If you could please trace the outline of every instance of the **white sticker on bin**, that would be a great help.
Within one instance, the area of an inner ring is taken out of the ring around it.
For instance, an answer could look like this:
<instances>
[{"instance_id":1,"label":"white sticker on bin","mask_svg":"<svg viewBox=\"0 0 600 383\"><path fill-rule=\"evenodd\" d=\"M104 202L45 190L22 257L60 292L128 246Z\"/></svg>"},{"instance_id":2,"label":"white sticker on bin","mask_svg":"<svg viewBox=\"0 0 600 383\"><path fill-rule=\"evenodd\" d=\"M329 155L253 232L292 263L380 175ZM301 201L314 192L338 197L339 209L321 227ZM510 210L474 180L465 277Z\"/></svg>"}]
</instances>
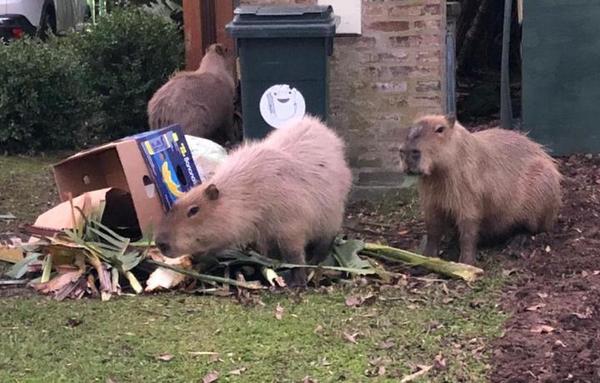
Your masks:
<instances>
[{"instance_id":1,"label":"white sticker on bin","mask_svg":"<svg viewBox=\"0 0 600 383\"><path fill-rule=\"evenodd\" d=\"M260 100L259 104L261 115L265 121L273 128L278 128L289 121L301 118L305 115L306 109L305 99L300 91L286 84L277 84L268 88L263 94Z\"/></svg>"}]
</instances>

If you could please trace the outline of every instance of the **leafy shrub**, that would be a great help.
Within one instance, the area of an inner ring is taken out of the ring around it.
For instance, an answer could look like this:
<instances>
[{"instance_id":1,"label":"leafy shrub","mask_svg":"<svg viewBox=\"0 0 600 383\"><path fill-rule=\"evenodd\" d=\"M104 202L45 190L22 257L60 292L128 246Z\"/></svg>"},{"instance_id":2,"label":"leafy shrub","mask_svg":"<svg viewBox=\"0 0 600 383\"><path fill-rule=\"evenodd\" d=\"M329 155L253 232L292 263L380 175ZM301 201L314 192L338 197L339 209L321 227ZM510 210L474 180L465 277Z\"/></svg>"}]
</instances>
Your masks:
<instances>
[{"instance_id":1,"label":"leafy shrub","mask_svg":"<svg viewBox=\"0 0 600 383\"><path fill-rule=\"evenodd\" d=\"M147 103L153 94L182 63L183 43L175 24L165 18L153 15L138 9L116 9L82 34L71 36L71 40L64 45L72 45L90 71L90 84L101 106L101 129L95 132L104 139L108 140L147 130L147 116L146 111Z\"/></svg>"},{"instance_id":2,"label":"leafy shrub","mask_svg":"<svg viewBox=\"0 0 600 383\"><path fill-rule=\"evenodd\" d=\"M53 44L46 44L23 38L8 45L0 44L0 152L27 152L43 150L51 148L67 148L84 141L88 129L86 120L88 115L95 107L94 100L87 85L85 67L73 51Z\"/></svg>"}]
</instances>

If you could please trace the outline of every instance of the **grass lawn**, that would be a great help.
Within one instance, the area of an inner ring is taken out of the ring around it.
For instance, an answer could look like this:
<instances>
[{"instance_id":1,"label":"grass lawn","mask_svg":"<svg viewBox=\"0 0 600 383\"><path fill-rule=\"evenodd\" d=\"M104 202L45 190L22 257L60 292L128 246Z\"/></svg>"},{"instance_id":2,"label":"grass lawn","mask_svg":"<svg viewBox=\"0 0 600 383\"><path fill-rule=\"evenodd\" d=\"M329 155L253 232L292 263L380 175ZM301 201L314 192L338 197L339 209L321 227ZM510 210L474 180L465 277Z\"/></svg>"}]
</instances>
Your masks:
<instances>
[{"instance_id":1,"label":"grass lawn","mask_svg":"<svg viewBox=\"0 0 600 383\"><path fill-rule=\"evenodd\" d=\"M419 370L419 366L435 366L415 382L484 382L489 369L488 341L499 335L505 318L497 306L503 281L498 273L492 272L484 280L469 287L462 283L408 278L398 285L375 289L371 286L350 288L341 286L296 297L280 294L262 294L259 299L263 304L243 305L232 299L167 293L138 297L125 296L106 302L91 300L56 302L39 296L0 298L0 382L107 382L109 378L116 382L200 382L209 372L217 371L220 382L300 382L307 376L318 382L341 381L393 381ZM57 200L52 180L45 165L55 159L0 158L0 214L11 212L25 223ZM372 293L377 297L372 304L354 308L345 305L346 296ZM277 320L275 313L278 305L283 308L282 318ZM14 222L0 227L3 231L16 227ZM218 356L200 354L218 352Z\"/></svg>"}]
</instances>

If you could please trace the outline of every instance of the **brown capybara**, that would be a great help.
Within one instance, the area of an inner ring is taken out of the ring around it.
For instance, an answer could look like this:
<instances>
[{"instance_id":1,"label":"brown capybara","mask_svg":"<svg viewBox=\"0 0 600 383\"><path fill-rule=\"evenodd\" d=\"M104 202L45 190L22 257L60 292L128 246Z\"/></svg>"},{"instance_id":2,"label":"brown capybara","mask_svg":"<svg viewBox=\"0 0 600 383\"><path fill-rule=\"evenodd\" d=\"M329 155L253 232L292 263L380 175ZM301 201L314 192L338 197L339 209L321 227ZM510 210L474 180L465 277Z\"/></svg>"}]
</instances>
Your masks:
<instances>
[{"instance_id":1,"label":"brown capybara","mask_svg":"<svg viewBox=\"0 0 600 383\"><path fill-rule=\"evenodd\" d=\"M227 48L220 44L213 44L207 49L198 69L194 71L185 71L179 72L160 88L155 93L149 102L147 110L150 129L158 129L176 123L180 124L185 134L219 140L223 139L234 142L238 139L233 125L234 111L235 82L232 76L233 70L233 58Z\"/></svg>"},{"instance_id":2,"label":"brown capybara","mask_svg":"<svg viewBox=\"0 0 600 383\"><path fill-rule=\"evenodd\" d=\"M311 264L320 261L327 253L342 224L345 204L351 185L351 172L345 159L344 143L335 133L316 118L308 116L273 131L262 141L244 144L230 154L217 168L209 183L201 184L179 198L159 226L155 239L157 245L165 255L173 257L185 254L199 255L233 247L255 244L261 253L273 256L278 253L286 263L305 264L307 251ZM293 269L287 282L291 286L303 286L307 283L305 269Z\"/></svg>"},{"instance_id":3,"label":"brown capybara","mask_svg":"<svg viewBox=\"0 0 600 383\"><path fill-rule=\"evenodd\" d=\"M509 235L518 229L534 233L550 230L555 222L561 203L561 176L553 159L544 151L543 147L518 132L496 128L473 133L468 131L451 117L437 116L426 116L415 121L407 132L407 137L400 150L402 162L408 173L419 175L418 187L426 225L427 239L424 253L428 256L438 256L441 238L452 228L458 229L460 252L460 262L471 264L475 262L478 240L492 240Z\"/></svg>"}]
</instances>

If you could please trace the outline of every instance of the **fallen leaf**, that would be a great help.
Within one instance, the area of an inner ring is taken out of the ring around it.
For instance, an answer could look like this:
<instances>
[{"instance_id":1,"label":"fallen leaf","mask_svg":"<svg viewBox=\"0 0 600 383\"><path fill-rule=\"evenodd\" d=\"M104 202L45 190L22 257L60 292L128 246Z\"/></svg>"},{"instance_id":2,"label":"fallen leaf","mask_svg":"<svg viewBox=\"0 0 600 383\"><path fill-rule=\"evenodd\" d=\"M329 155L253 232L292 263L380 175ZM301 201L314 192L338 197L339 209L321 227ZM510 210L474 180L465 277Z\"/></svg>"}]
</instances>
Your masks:
<instances>
[{"instance_id":1,"label":"fallen leaf","mask_svg":"<svg viewBox=\"0 0 600 383\"><path fill-rule=\"evenodd\" d=\"M247 368L244 367L234 370L228 372L228 375L241 375L246 369Z\"/></svg>"},{"instance_id":2,"label":"fallen leaf","mask_svg":"<svg viewBox=\"0 0 600 383\"><path fill-rule=\"evenodd\" d=\"M395 344L393 340L389 339L379 343L378 348L382 350L386 350L391 348L395 346Z\"/></svg>"},{"instance_id":3,"label":"fallen leaf","mask_svg":"<svg viewBox=\"0 0 600 383\"><path fill-rule=\"evenodd\" d=\"M323 331L323 326L319 325L317 325L314 330L313 332L316 334L317 333L319 333Z\"/></svg>"},{"instance_id":4,"label":"fallen leaf","mask_svg":"<svg viewBox=\"0 0 600 383\"><path fill-rule=\"evenodd\" d=\"M346 306L353 307L360 305L360 298L357 296L350 296L346 298L345 302Z\"/></svg>"},{"instance_id":5,"label":"fallen leaf","mask_svg":"<svg viewBox=\"0 0 600 383\"><path fill-rule=\"evenodd\" d=\"M3 261L15 264L23 260L24 258L23 251L19 248L14 248L2 246L0 246L0 261Z\"/></svg>"},{"instance_id":6,"label":"fallen leaf","mask_svg":"<svg viewBox=\"0 0 600 383\"><path fill-rule=\"evenodd\" d=\"M567 347L564 342L563 342L560 340L556 340L554 344L555 346L559 346L565 348Z\"/></svg>"},{"instance_id":7,"label":"fallen leaf","mask_svg":"<svg viewBox=\"0 0 600 383\"><path fill-rule=\"evenodd\" d=\"M434 365L436 368L437 369L445 369L446 367L446 361L442 354L441 353L435 356Z\"/></svg>"},{"instance_id":8,"label":"fallen leaf","mask_svg":"<svg viewBox=\"0 0 600 383\"><path fill-rule=\"evenodd\" d=\"M550 246L546 246L545 251L545 252L550 253L551 251L551 247Z\"/></svg>"},{"instance_id":9,"label":"fallen leaf","mask_svg":"<svg viewBox=\"0 0 600 383\"><path fill-rule=\"evenodd\" d=\"M426 374L434 367L432 366L418 366L420 370L410 375L405 376L401 379L400 383L403 383L410 382Z\"/></svg>"},{"instance_id":10,"label":"fallen leaf","mask_svg":"<svg viewBox=\"0 0 600 383\"><path fill-rule=\"evenodd\" d=\"M275 311L275 318L278 320L282 320L283 315L284 311L284 308L278 303L276 308Z\"/></svg>"},{"instance_id":11,"label":"fallen leaf","mask_svg":"<svg viewBox=\"0 0 600 383\"><path fill-rule=\"evenodd\" d=\"M156 357L157 361L158 360L167 362L173 359L174 357L173 355L169 354L162 354Z\"/></svg>"},{"instance_id":12,"label":"fallen leaf","mask_svg":"<svg viewBox=\"0 0 600 383\"><path fill-rule=\"evenodd\" d=\"M105 383L117 383L117 381L110 377L107 378Z\"/></svg>"},{"instance_id":13,"label":"fallen leaf","mask_svg":"<svg viewBox=\"0 0 600 383\"><path fill-rule=\"evenodd\" d=\"M311 378L307 376L303 378L302 383L318 383L318 381Z\"/></svg>"},{"instance_id":14,"label":"fallen leaf","mask_svg":"<svg viewBox=\"0 0 600 383\"><path fill-rule=\"evenodd\" d=\"M217 381L219 377L219 375L217 371L213 371L209 373L202 379L202 383L211 383Z\"/></svg>"},{"instance_id":15,"label":"fallen leaf","mask_svg":"<svg viewBox=\"0 0 600 383\"><path fill-rule=\"evenodd\" d=\"M534 305L526 308L526 311L537 311L541 308L545 307L547 305L543 303L539 303L541 304Z\"/></svg>"},{"instance_id":16,"label":"fallen leaf","mask_svg":"<svg viewBox=\"0 0 600 383\"><path fill-rule=\"evenodd\" d=\"M399 231L398 234L399 235L405 235L410 233L410 230L406 229L406 230Z\"/></svg>"},{"instance_id":17,"label":"fallen leaf","mask_svg":"<svg viewBox=\"0 0 600 383\"><path fill-rule=\"evenodd\" d=\"M546 293L537 293L538 297L541 297L539 298L544 299L548 297L548 294Z\"/></svg>"},{"instance_id":18,"label":"fallen leaf","mask_svg":"<svg viewBox=\"0 0 600 383\"><path fill-rule=\"evenodd\" d=\"M546 325L537 325L539 326L534 326L530 331L534 333L537 333L544 334L553 332L555 330L553 327Z\"/></svg>"},{"instance_id":19,"label":"fallen leaf","mask_svg":"<svg viewBox=\"0 0 600 383\"><path fill-rule=\"evenodd\" d=\"M210 352L202 351L199 351L195 352L187 352L192 356L198 356L209 355L207 356L220 355L216 352Z\"/></svg>"},{"instance_id":20,"label":"fallen leaf","mask_svg":"<svg viewBox=\"0 0 600 383\"><path fill-rule=\"evenodd\" d=\"M507 277L513 274L519 270L515 268L516 269L506 269L502 271L502 276Z\"/></svg>"},{"instance_id":21,"label":"fallen leaf","mask_svg":"<svg viewBox=\"0 0 600 383\"><path fill-rule=\"evenodd\" d=\"M353 307L357 307L374 303L376 301L376 297L374 294L370 293L364 296L351 296L347 297L345 302L346 306Z\"/></svg>"},{"instance_id":22,"label":"fallen leaf","mask_svg":"<svg viewBox=\"0 0 600 383\"><path fill-rule=\"evenodd\" d=\"M360 334L358 333L350 334L346 332L344 332L343 335L345 339L352 343L357 344L356 337Z\"/></svg>"},{"instance_id":23,"label":"fallen leaf","mask_svg":"<svg viewBox=\"0 0 600 383\"><path fill-rule=\"evenodd\" d=\"M78 271L73 271L62 274L60 274L54 278L45 283L41 283L33 284L32 287L41 293L46 294L54 292L61 289L67 285L74 283L79 279L82 274L80 270L76 270Z\"/></svg>"}]
</instances>

